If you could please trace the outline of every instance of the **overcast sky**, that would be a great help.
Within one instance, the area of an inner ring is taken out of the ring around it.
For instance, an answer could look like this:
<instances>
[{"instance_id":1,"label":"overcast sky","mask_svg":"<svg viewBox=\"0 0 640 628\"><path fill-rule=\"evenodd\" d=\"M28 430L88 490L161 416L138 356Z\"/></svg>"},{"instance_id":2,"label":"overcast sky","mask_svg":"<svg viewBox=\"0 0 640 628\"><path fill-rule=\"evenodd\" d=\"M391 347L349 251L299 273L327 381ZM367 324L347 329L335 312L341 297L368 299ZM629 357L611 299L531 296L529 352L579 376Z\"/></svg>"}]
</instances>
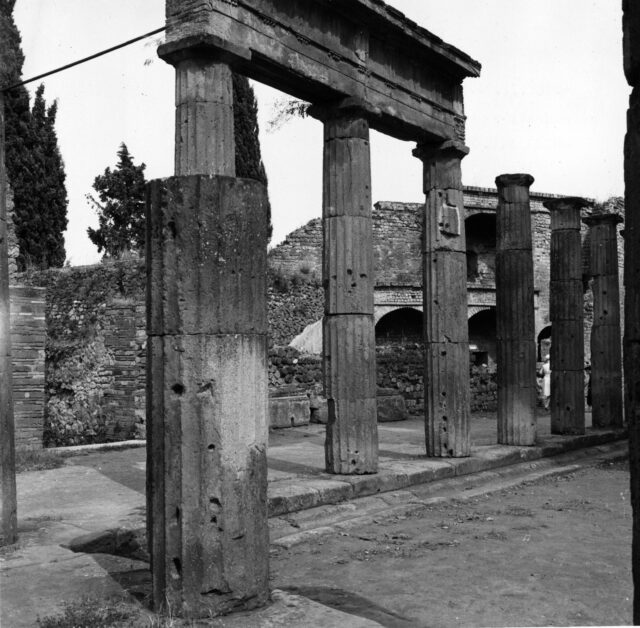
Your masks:
<instances>
[{"instance_id":1,"label":"overcast sky","mask_svg":"<svg viewBox=\"0 0 640 628\"><path fill-rule=\"evenodd\" d=\"M392 0L391 4L429 30L483 63L482 76L464 82L469 155L463 162L463 180L466 185L493 187L496 175L508 172L527 172L535 176L534 191L600 198L624 194L622 148L629 90L622 74L621 9L619 0ZM67 256L73 265L97 262L100 257L86 235L87 227L97 225L97 217L85 200L95 176L115 164L117 147L124 140L137 161L147 163L147 178L170 176L173 168L174 98L174 70L155 56L157 40L142 42L44 80L46 100L59 99L57 133L66 168L69 199L69 227L65 237ZM164 0L17 0L15 15L22 37L26 59L23 74L26 79L164 25ZM282 240L286 234L321 213L322 141L321 124L311 119L295 120L275 131L268 131L274 103L284 95L256 84L263 158L268 174L274 226L273 244ZM372 176L373 200L421 201L421 163L410 155L413 145L372 133Z\"/></svg>"}]
</instances>

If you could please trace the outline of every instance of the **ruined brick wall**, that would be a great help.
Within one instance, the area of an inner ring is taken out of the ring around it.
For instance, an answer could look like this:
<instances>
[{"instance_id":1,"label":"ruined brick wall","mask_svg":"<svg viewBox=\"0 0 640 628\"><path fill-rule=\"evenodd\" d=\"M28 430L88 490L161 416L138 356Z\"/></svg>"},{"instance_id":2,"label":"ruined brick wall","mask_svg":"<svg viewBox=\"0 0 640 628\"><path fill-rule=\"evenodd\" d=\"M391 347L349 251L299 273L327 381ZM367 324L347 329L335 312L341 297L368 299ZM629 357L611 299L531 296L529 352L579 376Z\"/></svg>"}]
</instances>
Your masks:
<instances>
[{"instance_id":1,"label":"ruined brick wall","mask_svg":"<svg viewBox=\"0 0 640 628\"><path fill-rule=\"evenodd\" d=\"M10 289L11 335L12 351L14 415L16 448L42 448L42 437L44 421L45 371L45 290L38 288L12 285Z\"/></svg>"},{"instance_id":2,"label":"ruined brick wall","mask_svg":"<svg viewBox=\"0 0 640 628\"><path fill-rule=\"evenodd\" d=\"M270 346L287 346L294 337L302 332L306 326L322 318L324 307L324 292L321 285L316 281L309 281L305 276L295 275L288 282L286 286L272 286L268 288L268 310L269 340Z\"/></svg>"},{"instance_id":3,"label":"ruined brick wall","mask_svg":"<svg viewBox=\"0 0 640 628\"><path fill-rule=\"evenodd\" d=\"M268 256L268 261L270 269L278 269L287 276L290 276L303 271L310 275L314 274L320 278L322 274L322 249L323 245L322 222L320 218L316 218L289 234L284 241L269 251Z\"/></svg>"}]
</instances>

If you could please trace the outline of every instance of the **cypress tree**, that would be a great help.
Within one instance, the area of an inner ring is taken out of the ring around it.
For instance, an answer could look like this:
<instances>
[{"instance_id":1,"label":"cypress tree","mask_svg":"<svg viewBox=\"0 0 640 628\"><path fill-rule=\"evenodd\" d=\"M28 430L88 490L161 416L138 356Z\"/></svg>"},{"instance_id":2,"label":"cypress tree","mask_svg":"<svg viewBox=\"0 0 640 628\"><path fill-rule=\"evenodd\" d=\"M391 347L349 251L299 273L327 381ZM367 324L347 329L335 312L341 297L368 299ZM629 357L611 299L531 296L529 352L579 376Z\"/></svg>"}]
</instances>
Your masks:
<instances>
[{"instance_id":1,"label":"cypress tree","mask_svg":"<svg viewBox=\"0 0 640 628\"><path fill-rule=\"evenodd\" d=\"M89 228L87 232L90 239L97 247L99 252L104 251L106 256L115 257L125 251L141 251L145 243L145 164L135 165L127 147L123 141L117 153L119 160L114 169L106 168L104 174L96 176L93 186L98 194L98 199L88 195L87 199L97 210L99 221L98 229Z\"/></svg>"},{"instance_id":2,"label":"cypress tree","mask_svg":"<svg viewBox=\"0 0 640 628\"><path fill-rule=\"evenodd\" d=\"M234 124L236 156L235 160L236 170L236 176L258 180L266 186L268 182L266 172L262 161L258 134L259 128L257 118L257 103L253 89L245 76L233 72ZM268 226L268 235L270 240L272 234L271 211L269 205Z\"/></svg>"},{"instance_id":3,"label":"cypress tree","mask_svg":"<svg viewBox=\"0 0 640 628\"><path fill-rule=\"evenodd\" d=\"M17 261L19 270L24 270L28 262L40 267L61 266L65 258L63 232L66 227L67 200L64 167L59 150L54 126L58 107L55 103L47 110L43 95L44 86L38 88L32 111L29 106L29 96L26 87L22 86L5 92L5 110L6 164L9 181L14 193L14 220L20 253ZM21 48L21 38L13 18L14 0L0 0L0 82L4 88L20 82L24 58Z\"/></svg>"}]
</instances>

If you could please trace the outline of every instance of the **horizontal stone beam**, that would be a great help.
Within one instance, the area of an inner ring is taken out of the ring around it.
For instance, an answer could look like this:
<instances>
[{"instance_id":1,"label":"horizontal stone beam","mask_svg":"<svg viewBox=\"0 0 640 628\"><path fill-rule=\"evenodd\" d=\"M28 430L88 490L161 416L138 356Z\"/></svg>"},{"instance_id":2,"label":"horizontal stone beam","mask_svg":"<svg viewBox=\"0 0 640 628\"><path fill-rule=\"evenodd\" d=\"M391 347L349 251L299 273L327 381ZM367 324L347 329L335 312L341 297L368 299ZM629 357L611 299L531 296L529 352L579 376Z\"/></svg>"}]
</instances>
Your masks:
<instances>
[{"instance_id":1,"label":"horizontal stone beam","mask_svg":"<svg viewBox=\"0 0 640 628\"><path fill-rule=\"evenodd\" d=\"M188 48L199 48L225 60L239 72L302 99L316 103L351 97L368 102L377 113L370 121L371 127L402 140L463 139L465 119L461 84L464 78L479 76L480 64L418 26L390 7L368 0L353 0L347 4L317 0L261 0L229 2L225 0L167 0L167 42L157 50L162 58L173 63Z\"/></svg>"}]
</instances>

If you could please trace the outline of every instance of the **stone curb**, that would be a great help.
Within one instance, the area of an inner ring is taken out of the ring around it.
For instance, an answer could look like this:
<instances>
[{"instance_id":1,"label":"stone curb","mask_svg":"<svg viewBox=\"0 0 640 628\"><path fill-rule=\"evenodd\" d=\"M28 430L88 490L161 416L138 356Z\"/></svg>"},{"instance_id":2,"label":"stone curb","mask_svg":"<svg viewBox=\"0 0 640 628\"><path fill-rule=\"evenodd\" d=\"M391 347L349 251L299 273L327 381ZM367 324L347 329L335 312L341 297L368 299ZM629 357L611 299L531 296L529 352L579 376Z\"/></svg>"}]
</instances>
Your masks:
<instances>
[{"instance_id":1,"label":"stone curb","mask_svg":"<svg viewBox=\"0 0 640 628\"><path fill-rule=\"evenodd\" d=\"M406 461L383 461L377 474L355 476L333 475L321 473L310 479L281 480L270 483L268 489L268 501L269 517L275 517L319 506L332 504L444 479L478 473L523 462L529 462L581 449L593 447L626 438L626 430L600 430L577 436L548 436L538 445L531 447L520 447L493 445L473 448L472 456L468 458L449 459L417 458Z\"/></svg>"},{"instance_id":2,"label":"stone curb","mask_svg":"<svg viewBox=\"0 0 640 628\"><path fill-rule=\"evenodd\" d=\"M128 440L124 441L118 441L106 443L100 443L80 445L45 448L42 450L58 454L69 456L77 455L89 452L105 451L112 450L121 450L146 446L146 440Z\"/></svg>"},{"instance_id":3,"label":"stone curb","mask_svg":"<svg viewBox=\"0 0 640 628\"><path fill-rule=\"evenodd\" d=\"M439 482L433 485L433 491L428 485L418 486L412 491L400 491L374 498L360 499L361 505L351 501L352 511L334 514L321 508L305 521L288 520L291 525L288 532L272 528L272 546L286 549L331 534L348 534L382 518L408 515L427 506L455 500L464 501L540 479L564 476L596 463L615 460L628 455L613 444L608 446L598 446L576 452L566 452L563 460L555 461L549 458L538 462L525 462L493 471L492 470ZM271 519L270 527L278 521Z\"/></svg>"}]
</instances>

